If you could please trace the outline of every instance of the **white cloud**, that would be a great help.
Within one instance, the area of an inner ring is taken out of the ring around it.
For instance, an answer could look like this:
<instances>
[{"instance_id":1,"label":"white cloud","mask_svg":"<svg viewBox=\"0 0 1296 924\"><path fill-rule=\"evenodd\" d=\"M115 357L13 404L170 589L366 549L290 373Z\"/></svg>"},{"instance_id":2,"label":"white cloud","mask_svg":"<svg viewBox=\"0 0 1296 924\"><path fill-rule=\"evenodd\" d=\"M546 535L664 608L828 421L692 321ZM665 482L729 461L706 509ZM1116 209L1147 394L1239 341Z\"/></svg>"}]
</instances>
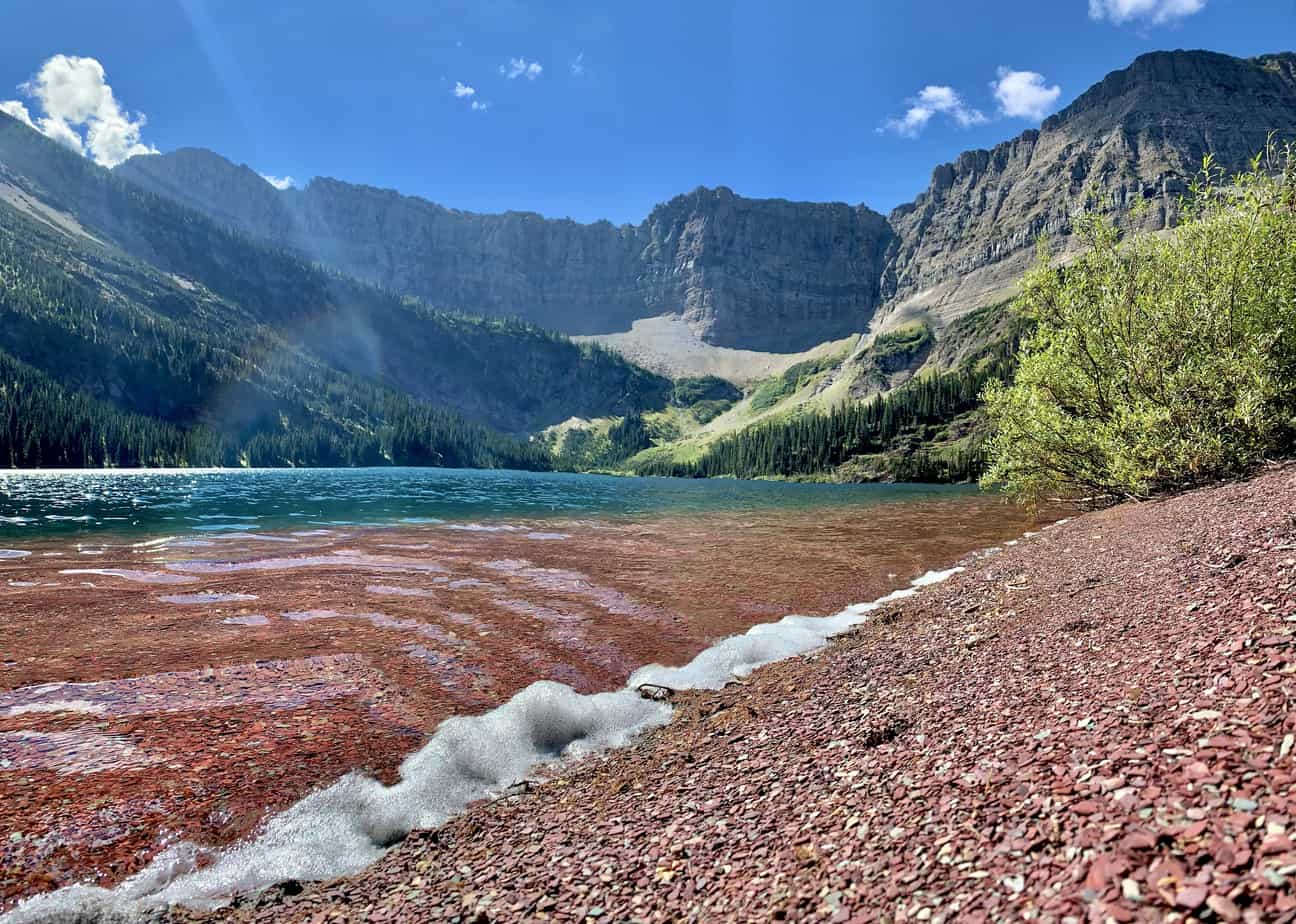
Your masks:
<instances>
[{"instance_id":1,"label":"white cloud","mask_svg":"<svg viewBox=\"0 0 1296 924\"><path fill-rule=\"evenodd\" d=\"M282 191L295 186L295 179L291 176L287 176L279 177L267 174L260 174L265 181L278 190Z\"/></svg>"},{"instance_id":2,"label":"white cloud","mask_svg":"<svg viewBox=\"0 0 1296 924\"><path fill-rule=\"evenodd\" d=\"M456 80L454 88L450 91L455 98L470 100L470 110L477 111L485 111L490 108L491 103L475 98L478 90L474 87Z\"/></svg>"},{"instance_id":3,"label":"white cloud","mask_svg":"<svg viewBox=\"0 0 1296 924\"><path fill-rule=\"evenodd\" d=\"M33 128L35 127L27 108L22 102L15 100L0 101L0 112L3 112L15 119L24 123Z\"/></svg>"},{"instance_id":4,"label":"white cloud","mask_svg":"<svg viewBox=\"0 0 1296 924\"><path fill-rule=\"evenodd\" d=\"M26 122L53 139L107 167L114 167L134 155L158 153L157 149L142 142L140 136L147 120L143 114L132 116L121 108L105 78L104 68L95 58L59 55L47 59L33 78L19 87L20 91L35 102L39 116L33 119L24 105L16 100L0 102L0 109Z\"/></svg>"},{"instance_id":5,"label":"white cloud","mask_svg":"<svg viewBox=\"0 0 1296 924\"><path fill-rule=\"evenodd\" d=\"M1031 71L1017 71L1001 66L998 70L998 79L990 84L1002 114L1008 117L1040 121L1053 109L1062 91L1059 85L1048 86L1042 74Z\"/></svg>"},{"instance_id":6,"label":"white cloud","mask_svg":"<svg viewBox=\"0 0 1296 924\"><path fill-rule=\"evenodd\" d=\"M949 86L927 85L917 95L909 100L910 107L902 117L888 119L879 130L892 132L902 137L915 138L922 132L935 115L944 114L957 125L964 128L985 123L989 120L981 111L967 106L957 92Z\"/></svg>"},{"instance_id":7,"label":"white cloud","mask_svg":"<svg viewBox=\"0 0 1296 924\"><path fill-rule=\"evenodd\" d=\"M576 77L582 77L585 73L585 66L583 61L584 55L583 50L569 63L570 73Z\"/></svg>"},{"instance_id":8,"label":"white cloud","mask_svg":"<svg viewBox=\"0 0 1296 924\"><path fill-rule=\"evenodd\" d=\"M1134 20L1141 20L1156 25L1166 24L1200 12L1206 5L1207 0L1089 0L1088 8L1090 18L1101 21L1105 19L1117 25Z\"/></svg>"},{"instance_id":9,"label":"white cloud","mask_svg":"<svg viewBox=\"0 0 1296 924\"><path fill-rule=\"evenodd\" d=\"M506 64L500 65L498 69L500 74L511 80L524 76L529 80L533 81L543 73L543 66L537 61L528 62L523 58L511 58Z\"/></svg>"}]
</instances>

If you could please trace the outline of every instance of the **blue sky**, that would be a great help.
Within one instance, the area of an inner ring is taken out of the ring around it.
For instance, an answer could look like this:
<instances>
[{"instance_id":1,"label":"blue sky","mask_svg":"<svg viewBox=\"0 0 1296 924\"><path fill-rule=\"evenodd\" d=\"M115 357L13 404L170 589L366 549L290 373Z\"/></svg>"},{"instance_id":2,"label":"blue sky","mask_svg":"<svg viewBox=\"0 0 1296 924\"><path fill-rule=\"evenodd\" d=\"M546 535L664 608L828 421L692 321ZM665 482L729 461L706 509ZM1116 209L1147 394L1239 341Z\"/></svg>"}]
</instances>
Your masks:
<instances>
[{"instance_id":1,"label":"blue sky","mask_svg":"<svg viewBox=\"0 0 1296 924\"><path fill-rule=\"evenodd\" d=\"M1296 5L1290 0L1016 0L992 2L708 2L697 0L609 3L399 0L280 2L273 0L41 0L5 0L0 35L0 101L21 102L35 122L50 115L41 100L78 111L45 123L52 134L70 126L90 155L109 160L136 144L165 151L184 146L206 146L269 175L305 180L322 175L396 189L471 211L526 209L584 220L640 221L654 204L699 185L728 185L743 195L862 202L885 212L924 189L933 166L970 147L989 147L1022 131L1143 51L1200 47L1244 56L1296 48ZM56 73L40 69L55 54L99 61L101 78L75 60Z\"/></svg>"}]
</instances>

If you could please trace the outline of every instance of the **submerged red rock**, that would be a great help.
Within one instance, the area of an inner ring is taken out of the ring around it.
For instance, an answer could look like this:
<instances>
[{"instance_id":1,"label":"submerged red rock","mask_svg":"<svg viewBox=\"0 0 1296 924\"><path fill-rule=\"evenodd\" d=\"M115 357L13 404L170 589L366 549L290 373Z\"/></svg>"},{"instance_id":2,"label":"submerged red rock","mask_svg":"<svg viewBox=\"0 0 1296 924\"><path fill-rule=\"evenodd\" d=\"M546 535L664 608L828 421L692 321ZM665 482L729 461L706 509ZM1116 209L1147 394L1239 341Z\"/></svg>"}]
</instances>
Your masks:
<instances>
[{"instance_id":1,"label":"submerged red rock","mask_svg":"<svg viewBox=\"0 0 1296 924\"><path fill-rule=\"evenodd\" d=\"M619 687L634 668L650 661L682 663L715 639L791 612L828 613L899 586L921 571L1021 532L1028 520L991 498L961 498L809 512L774 511L671 518L422 525L363 531L336 529L126 543L111 541L89 559L67 545L26 544L32 555L0 562L0 626L7 638L0 707L0 822L5 902L89 877L107 885L142 867L163 845L180 837L218 846L248 835L265 815L356 768L390 780L397 764L447 715L487 710L537 678L556 679L585 692Z\"/></svg>"}]
</instances>

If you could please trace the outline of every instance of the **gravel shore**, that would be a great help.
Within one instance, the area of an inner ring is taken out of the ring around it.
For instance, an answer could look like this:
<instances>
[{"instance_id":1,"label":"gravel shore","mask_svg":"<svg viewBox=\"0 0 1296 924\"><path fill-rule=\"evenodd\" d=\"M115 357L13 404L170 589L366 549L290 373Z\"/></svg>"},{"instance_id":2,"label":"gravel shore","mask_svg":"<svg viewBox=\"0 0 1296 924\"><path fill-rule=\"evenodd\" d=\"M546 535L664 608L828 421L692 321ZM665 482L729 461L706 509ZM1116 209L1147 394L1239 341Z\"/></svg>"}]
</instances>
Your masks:
<instances>
[{"instance_id":1,"label":"gravel shore","mask_svg":"<svg viewBox=\"0 0 1296 924\"><path fill-rule=\"evenodd\" d=\"M1296 721L1296 468L1287 465L1242 482L1083 516L980 559L947 583L895 604L819 653L767 667L718 693L678 695L676 720L627 749L581 763L531 791L473 808L435 832L417 832L360 876L319 885L279 887L214 914L229 921L643 921L688 920L975 921L1296 920L1296 797L1293 793ZM176 920L203 917L176 909Z\"/></svg>"}]
</instances>

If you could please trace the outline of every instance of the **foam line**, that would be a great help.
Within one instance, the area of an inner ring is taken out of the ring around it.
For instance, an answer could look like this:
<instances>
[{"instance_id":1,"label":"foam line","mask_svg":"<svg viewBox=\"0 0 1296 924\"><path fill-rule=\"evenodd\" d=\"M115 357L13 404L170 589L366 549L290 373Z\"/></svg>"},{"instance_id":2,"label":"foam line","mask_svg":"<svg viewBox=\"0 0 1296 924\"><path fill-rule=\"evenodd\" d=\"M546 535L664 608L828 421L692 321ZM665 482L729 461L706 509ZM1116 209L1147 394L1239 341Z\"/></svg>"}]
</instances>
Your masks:
<instances>
[{"instance_id":1,"label":"foam line","mask_svg":"<svg viewBox=\"0 0 1296 924\"><path fill-rule=\"evenodd\" d=\"M547 765L622 746L646 730L666 724L674 711L669 704L642 698L635 689L642 683L662 684L678 689L717 689L762 665L817 649L831 637L863 622L871 611L963 570L959 567L923 574L907 587L871 603L857 604L829 617L788 616L718 642L681 667L646 666L636 671L622 690L584 695L553 681L534 682L504 704L480 716L450 718L441 723L426 745L401 763L399 781L390 787L354 771L272 817L256 838L221 852L179 842L156 857L144 870L110 890L86 885L71 886L25 901L0 919L0 924L64 921L131 921L160 906L178 904L201 908L218 907L236 893L257 890L285 880L323 880L361 872L413 830L437 827L475 801L497 793Z\"/></svg>"}]
</instances>

